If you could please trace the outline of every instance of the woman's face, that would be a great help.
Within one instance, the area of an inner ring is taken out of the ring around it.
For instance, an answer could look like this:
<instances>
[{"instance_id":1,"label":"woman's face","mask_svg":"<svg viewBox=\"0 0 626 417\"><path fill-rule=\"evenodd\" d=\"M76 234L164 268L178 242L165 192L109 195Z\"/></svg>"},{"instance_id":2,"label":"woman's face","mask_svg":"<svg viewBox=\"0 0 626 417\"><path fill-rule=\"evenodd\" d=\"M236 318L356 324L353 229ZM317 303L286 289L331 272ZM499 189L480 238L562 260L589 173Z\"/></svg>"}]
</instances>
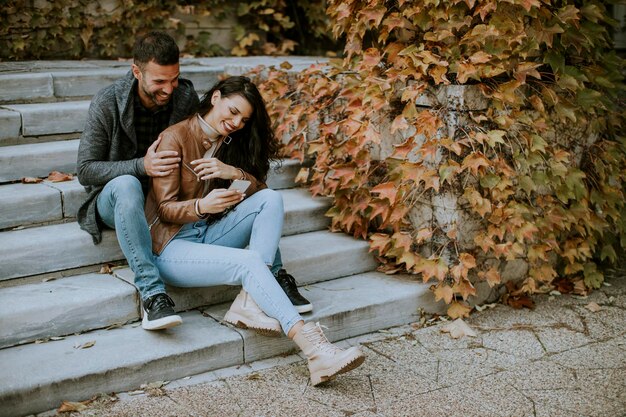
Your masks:
<instances>
[{"instance_id":1,"label":"woman's face","mask_svg":"<svg viewBox=\"0 0 626 417\"><path fill-rule=\"evenodd\" d=\"M226 136L244 127L250 118L253 112L253 107L248 101L239 94L235 94L228 96L222 96L219 91L215 91L212 96L211 101L213 107L206 116L205 120L222 135Z\"/></svg>"}]
</instances>

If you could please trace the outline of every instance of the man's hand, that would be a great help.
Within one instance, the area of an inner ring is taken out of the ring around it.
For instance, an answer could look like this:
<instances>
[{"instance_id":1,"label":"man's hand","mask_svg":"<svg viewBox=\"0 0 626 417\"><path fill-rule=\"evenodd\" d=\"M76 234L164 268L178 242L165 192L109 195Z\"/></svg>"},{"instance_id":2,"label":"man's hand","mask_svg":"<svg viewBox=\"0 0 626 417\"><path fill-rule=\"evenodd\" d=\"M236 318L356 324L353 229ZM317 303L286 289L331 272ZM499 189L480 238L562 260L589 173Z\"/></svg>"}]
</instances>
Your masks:
<instances>
[{"instance_id":1,"label":"man's hand","mask_svg":"<svg viewBox=\"0 0 626 417\"><path fill-rule=\"evenodd\" d=\"M181 160L176 151L161 151L157 152L156 150L161 140L161 136L159 136L148 149L146 155L143 159L146 172L150 177L161 177L169 175L174 169L178 168L178 164Z\"/></svg>"}]
</instances>

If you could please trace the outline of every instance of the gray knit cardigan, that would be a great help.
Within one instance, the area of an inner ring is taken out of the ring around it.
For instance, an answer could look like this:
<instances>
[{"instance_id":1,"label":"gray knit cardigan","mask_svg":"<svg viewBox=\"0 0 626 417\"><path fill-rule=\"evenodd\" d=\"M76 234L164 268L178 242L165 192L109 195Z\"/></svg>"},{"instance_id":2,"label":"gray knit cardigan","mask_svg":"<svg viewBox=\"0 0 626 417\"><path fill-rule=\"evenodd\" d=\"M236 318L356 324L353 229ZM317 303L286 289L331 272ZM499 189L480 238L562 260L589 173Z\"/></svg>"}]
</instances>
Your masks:
<instances>
[{"instance_id":1,"label":"gray knit cardigan","mask_svg":"<svg viewBox=\"0 0 626 417\"><path fill-rule=\"evenodd\" d=\"M85 201L78 210L77 219L81 228L91 234L95 245L101 241L103 226L96 215L96 199L107 182L121 175L132 175L139 178L147 176L142 157L134 158L137 148L134 124L134 113L133 106L137 81L130 70L126 76L98 92L91 101L86 123L80 139L77 163L77 174L79 181L85 188L88 194ZM179 79L179 84L173 94L173 108L169 123L171 126L197 111L199 102L198 96L190 80Z\"/></svg>"}]
</instances>

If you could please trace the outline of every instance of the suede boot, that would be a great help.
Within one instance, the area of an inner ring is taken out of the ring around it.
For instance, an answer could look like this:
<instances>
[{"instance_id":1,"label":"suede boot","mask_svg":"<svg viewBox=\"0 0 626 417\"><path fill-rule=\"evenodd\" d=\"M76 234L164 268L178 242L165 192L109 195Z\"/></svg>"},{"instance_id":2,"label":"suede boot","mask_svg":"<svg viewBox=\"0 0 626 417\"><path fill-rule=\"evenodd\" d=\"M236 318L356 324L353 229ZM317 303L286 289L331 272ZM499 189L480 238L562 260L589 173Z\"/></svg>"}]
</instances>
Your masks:
<instances>
[{"instance_id":1,"label":"suede boot","mask_svg":"<svg viewBox=\"0 0 626 417\"><path fill-rule=\"evenodd\" d=\"M282 329L279 321L266 315L258 306L246 291L242 289L235 299L229 310L224 317L224 321L241 328L248 328L266 336L278 336L282 335Z\"/></svg>"},{"instance_id":2,"label":"suede boot","mask_svg":"<svg viewBox=\"0 0 626 417\"><path fill-rule=\"evenodd\" d=\"M359 347L354 347L344 350L330 343L324 334L319 323L315 323L309 322L304 325L294 337L293 340L300 348L308 359L308 367L310 372L311 382L314 386L330 380L338 374L344 373L356 368L362 364L365 359L365 357Z\"/></svg>"}]
</instances>

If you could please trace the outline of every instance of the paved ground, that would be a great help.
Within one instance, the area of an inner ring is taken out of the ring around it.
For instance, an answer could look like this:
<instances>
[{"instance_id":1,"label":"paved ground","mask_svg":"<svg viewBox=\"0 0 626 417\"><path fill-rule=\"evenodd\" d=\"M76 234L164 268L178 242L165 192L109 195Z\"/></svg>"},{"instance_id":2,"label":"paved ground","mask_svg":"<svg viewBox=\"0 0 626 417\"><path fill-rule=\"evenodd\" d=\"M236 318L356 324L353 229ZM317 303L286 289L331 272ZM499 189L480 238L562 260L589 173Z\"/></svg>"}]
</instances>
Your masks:
<instances>
[{"instance_id":1,"label":"paved ground","mask_svg":"<svg viewBox=\"0 0 626 417\"><path fill-rule=\"evenodd\" d=\"M297 355L254 363L249 366L222 370L171 382L160 388L158 383L140 392L125 393L101 398L91 403L80 413L63 413L72 416L311 416L343 416L362 417L385 416L529 416L545 417L566 416L626 416L626 278L608 280L608 284L586 298L567 296L540 296L534 310L517 310L501 305L474 314L466 321L476 332L478 336L453 339L441 330L447 322L423 328L418 324L393 329L344 342L362 344L368 358L363 366L322 388L309 387L306 363ZM593 313L591 303L596 303L601 309Z\"/></svg>"}]
</instances>

